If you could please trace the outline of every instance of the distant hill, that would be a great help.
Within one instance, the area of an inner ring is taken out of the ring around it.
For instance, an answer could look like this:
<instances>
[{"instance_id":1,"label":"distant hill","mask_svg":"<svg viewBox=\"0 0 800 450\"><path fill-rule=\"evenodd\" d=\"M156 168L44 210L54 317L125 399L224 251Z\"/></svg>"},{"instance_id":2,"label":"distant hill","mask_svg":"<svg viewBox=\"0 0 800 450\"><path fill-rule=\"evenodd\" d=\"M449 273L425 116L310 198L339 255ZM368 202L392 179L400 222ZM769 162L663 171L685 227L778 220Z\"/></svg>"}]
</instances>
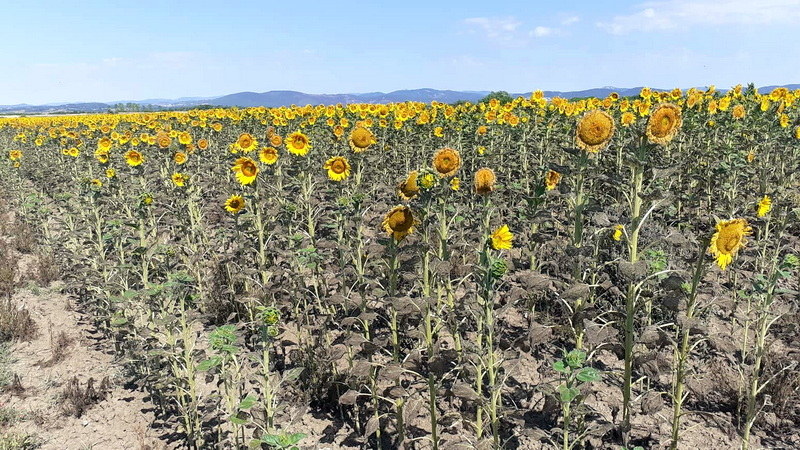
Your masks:
<instances>
[{"instance_id":1,"label":"distant hill","mask_svg":"<svg viewBox=\"0 0 800 450\"><path fill-rule=\"evenodd\" d=\"M78 103L35 105L24 104L10 105L0 105L0 114L35 114L94 113L114 111L189 109L201 106L232 107L275 107L295 105L327 105L355 103L393 103L411 101L427 103L434 101L445 103L454 103L460 101L477 102L490 93L489 91L461 91L426 89L400 90L387 93L379 92L343 94L310 94L296 91L276 90L261 93L253 92L242 92L216 97L184 97L176 99L152 99L133 101ZM570 99L574 98L593 97L604 98L614 91L623 97L638 95L643 87L621 88L607 86L603 87L578 91L543 91L547 98L560 97ZM790 84L781 86L765 86L758 89L762 93L767 93L778 87L785 87L791 90L800 89L800 84ZM525 93L511 93L512 97L529 97L531 92ZM654 91L664 91L654 87Z\"/></svg>"}]
</instances>

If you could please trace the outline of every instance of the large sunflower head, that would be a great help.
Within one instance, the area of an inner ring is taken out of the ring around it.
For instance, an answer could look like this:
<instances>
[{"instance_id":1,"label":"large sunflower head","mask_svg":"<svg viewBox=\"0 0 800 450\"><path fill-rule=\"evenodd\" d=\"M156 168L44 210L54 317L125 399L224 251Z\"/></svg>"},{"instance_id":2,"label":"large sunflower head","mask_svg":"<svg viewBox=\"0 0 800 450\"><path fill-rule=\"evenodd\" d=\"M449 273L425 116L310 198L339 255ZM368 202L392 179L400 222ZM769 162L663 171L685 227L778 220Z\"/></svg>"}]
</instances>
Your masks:
<instances>
[{"instance_id":1,"label":"large sunflower head","mask_svg":"<svg viewBox=\"0 0 800 450\"><path fill-rule=\"evenodd\" d=\"M646 134L649 142L657 144L666 145L674 138L682 124L681 113L681 109L676 105L669 103L665 103L658 106L651 115L648 121L646 129Z\"/></svg>"},{"instance_id":2,"label":"large sunflower head","mask_svg":"<svg viewBox=\"0 0 800 450\"><path fill-rule=\"evenodd\" d=\"M615 126L613 118L606 112L599 110L594 110L586 112L578 123L575 140L578 147L592 153L596 153L607 146L614 134Z\"/></svg>"},{"instance_id":3,"label":"large sunflower head","mask_svg":"<svg viewBox=\"0 0 800 450\"><path fill-rule=\"evenodd\" d=\"M350 135L349 143L353 151L358 153L367 149L371 145L377 142L375 137L369 129L360 126L353 129Z\"/></svg>"},{"instance_id":4,"label":"large sunflower head","mask_svg":"<svg viewBox=\"0 0 800 450\"><path fill-rule=\"evenodd\" d=\"M545 184L546 190L552 190L556 188L560 181L562 177L560 173L554 170L549 170L545 176Z\"/></svg>"},{"instance_id":5,"label":"large sunflower head","mask_svg":"<svg viewBox=\"0 0 800 450\"><path fill-rule=\"evenodd\" d=\"M349 177L351 167L347 160L343 157L338 156L328 159L324 165L324 169L326 169L329 179L336 181L341 181Z\"/></svg>"},{"instance_id":6,"label":"large sunflower head","mask_svg":"<svg viewBox=\"0 0 800 450\"><path fill-rule=\"evenodd\" d=\"M398 194L402 199L407 201L412 199L418 195L420 190L418 183L417 184L418 173L417 171L413 171L409 173L404 181L400 183L397 189Z\"/></svg>"},{"instance_id":7,"label":"large sunflower head","mask_svg":"<svg viewBox=\"0 0 800 450\"><path fill-rule=\"evenodd\" d=\"M493 170L489 168L481 168L474 174L474 182L475 192L480 195L487 195L495 189L496 176Z\"/></svg>"},{"instance_id":8,"label":"large sunflower head","mask_svg":"<svg viewBox=\"0 0 800 450\"><path fill-rule=\"evenodd\" d=\"M142 164L144 160L144 158L142 154L135 150L128 150L125 154L125 159L127 164L132 167L138 166Z\"/></svg>"},{"instance_id":9,"label":"large sunflower head","mask_svg":"<svg viewBox=\"0 0 800 450\"><path fill-rule=\"evenodd\" d=\"M278 150L274 147L263 147L259 152L259 160L263 163L270 165L275 164L278 159Z\"/></svg>"},{"instance_id":10,"label":"large sunflower head","mask_svg":"<svg viewBox=\"0 0 800 450\"><path fill-rule=\"evenodd\" d=\"M406 206L396 206L387 213L382 223L383 229L393 238L399 243L404 237L413 232L416 221L413 216L411 209Z\"/></svg>"},{"instance_id":11,"label":"large sunflower head","mask_svg":"<svg viewBox=\"0 0 800 450\"><path fill-rule=\"evenodd\" d=\"M308 136L299 131L291 134L286 138L285 142L286 146L290 153L300 156L306 155L311 147L311 145Z\"/></svg>"},{"instance_id":12,"label":"large sunflower head","mask_svg":"<svg viewBox=\"0 0 800 450\"><path fill-rule=\"evenodd\" d=\"M98 142L98 150L102 150L107 152L111 149L113 141L108 137L102 137Z\"/></svg>"},{"instance_id":13,"label":"large sunflower head","mask_svg":"<svg viewBox=\"0 0 800 450\"><path fill-rule=\"evenodd\" d=\"M446 177L454 175L461 165L461 159L459 153L455 150L451 148L442 148L435 153L433 159L433 167L441 177Z\"/></svg>"},{"instance_id":14,"label":"large sunflower head","mask_svg":"<svg viewBox=\"0 0 800 450\"><path fill-rule=\"evenodd\" d=\"M238 149L246 153L251 151L255 149L258 144L255 138L249 133L243 133L239 135L235 145Z\"/></svg>"},{"instance_id":15,"label":"large sunflower head","mask_svg":"<svg viewBox=\"0 0 800 450\"><path fill-rule=\"evenodd\" d=\"M713 236L710 243L710 250L712 254L716 259L718 265L723 271L730 264L737 253L745 244L745 237L752 233L752 229L744 218L717 222L716 232Z\"/></svg>"},{"instance_id":16,"label":"large sunflower head","mask_svg":"<svg viewBox=\"0 0 800 450\"><path fill-rule=\"evenodd\" d=\"M185 131L184 132L180 132L178 135L178 139L179 143L186 146L190 145L193 141L191 134Z\"/></svg>"},{"instance_id":17,"label":"large sunflower head","mask_svg":"<svg viewBox=\"0 0 800 450\"><path fill-rule=\"evenodd\" d=\"M240 212L245 206L245 201L243 197L239 195L231 195L226 201L224 206L227 211L232 214L236 214Z\"/></svg>"},{"instance_id":18,"label":"large sunflower head","mask_svg":"<svg viewBox=\"0 0 800 450\"><path fill-rule=\"evenodd\" d=\"M237 180L243 185L251 184L256 178L259 170L255 162L251 158L243 157L236 160L231 170L235 172Z\"/></svg>"}]
</instances>

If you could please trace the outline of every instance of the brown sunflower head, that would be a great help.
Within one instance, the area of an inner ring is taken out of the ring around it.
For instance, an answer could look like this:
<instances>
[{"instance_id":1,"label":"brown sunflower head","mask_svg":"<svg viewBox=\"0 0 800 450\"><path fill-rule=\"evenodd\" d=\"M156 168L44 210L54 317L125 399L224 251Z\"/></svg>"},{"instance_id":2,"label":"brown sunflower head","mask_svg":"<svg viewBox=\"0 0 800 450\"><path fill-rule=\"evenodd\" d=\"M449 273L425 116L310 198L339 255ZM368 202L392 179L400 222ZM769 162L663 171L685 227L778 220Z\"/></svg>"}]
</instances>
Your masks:
<instances>
[{"instance_id":1,"label":"brown sunflower head","mask_svg":"<svg viewBox=\"0 0 800 450\"><path fill-rule=\"evenodd\" d=\"M674 138L682 123L681 114L681 110L678 106L671 103L665 103L658 106L651 115L648 121L646 129L646 134L649 142L662 145L666 145Z\"/></svg>"},{"instance_id":2,"label":"brown sunflower head","mask_svg":"<svg viewBox=\"0 0 800 450\"><path fill-rule=\"evenodd\" d=\"M480 195L487 195L495 189L496 177L494 171L489 168L481 168L474 174L474 180L475 192Z\"/></svg>"},{"instance_id":3,"label":"brown sunflower head","mask_svg":"<svg viewBox=\"0 0 800 450\"><path fill-rule=\"evenodd\" d=\"M451 148L442 148L435 153L433 159L433 167L438 174L442 177L446 177L454 175L461 165L461 159L459 153L455 150Z\"/></svg>"},{"instance_id":4,"label":"brown sunflower head","mask_svg":"<svg viewBox=\"0 0 800 450\"><path fill-rule=\"evenodd\" d=\"M606 112L599 110L593 110L586 112L579 122L576 131L576 145L582 149L592 153L596 153L607 146L614 134L615 126L613 118Z\"/></svg>"}]
</instances>

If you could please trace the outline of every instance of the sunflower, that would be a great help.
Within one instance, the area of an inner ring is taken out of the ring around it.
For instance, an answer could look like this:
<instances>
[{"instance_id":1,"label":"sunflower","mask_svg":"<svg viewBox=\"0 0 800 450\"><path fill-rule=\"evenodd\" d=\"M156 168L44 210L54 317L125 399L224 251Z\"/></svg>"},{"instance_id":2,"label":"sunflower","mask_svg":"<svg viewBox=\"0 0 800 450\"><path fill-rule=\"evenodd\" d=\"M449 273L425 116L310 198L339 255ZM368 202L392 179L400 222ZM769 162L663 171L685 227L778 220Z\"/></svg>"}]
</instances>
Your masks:
<instances>
[{"instance_id":1,"label":"sunflower","mask_svg":"<svg viewBox=\"0 0 800 450\"><path fill-rule=\"evenodd\" d=\"M389 211L383 219L382 226L385 231L398 242L413 231L416 222L410 208L406 206L396 206Z\"/></svg>"},{"instance_id":2,"label":"sunflower","mask_svg":"<svg viewBox=\"0 0 800 450\"><path fill-rule=\"evenodd\" d=\"M246 153L250 152L256 148L258 144L255 138L251 134L247 133L243 133L239 135L239 136L235 144L236 148Z\"/></svg>"},{"instance_id":3,"label":"sunflower","mask_svg":"<svg viewBox=\"0 0 800 450\"><path fill-rule=\"evenodd\" d=\"M474 182L475 192L480 195L486 195L490 193L495 189L496 177L494 171L489 168L481 168L474 174Z\"/></svg>"},{"instance_id":4,"label":"sunflower","mask_svg":"<svg viewBox=\"0 0 800 450\"><path fill-rule=\"evenodd\" d=\"M74 157L78 157L80 154L80 152L78 148L76 147L72 147L65 151L68 156Z\"/></svg>"},{"instance_id":5,"label":"sunflower","mask_svg":"<svg viewBox=\"0 0 800 450\"><path fill-rule=\"evenodd\" d=\"M308 136L298 131L291 134L286 138L285 143L290 153L300 156L306 155L311 147Z\"/></svg>"},{"instance_id":6,"label":"sunflower","mask_svg":"<svg viewBox=\"0 0 800 450\"><path fill-rule=\"evenodd\" d=\"M633 113L629 112L624 112L621 117L621 121L622 125L627 127L628 126L632 125L635 121L635 116Z\"/></svg>"},{"instance_id":7,"label":"sunflower","mask_svg":"<svg viewBox=\"0 0 800 450\"><path fill-rule=\"evenodd\" d=\"M497 250L504 249L511 249L512 247L513 234L509 230L508 225L504 225L499 228L495 230L491 237L492 247Z\"/></svg>"},{"instance_id":8,"label":"sunflower","mask_svg":"<svg viewBox=\"0 0 800 450\"><path fill-rule=\"evenodd\" d=\"M109 159L109 154L108 150L105 150L98 148L94 153L95 158L102 164L104 164L108 163Z\"/></svg>"},{"instance_id":9,"label":"sunflower","mask_svg":"<svg viewBox=\"0 0 800 450\"><path fill-rule=\"evenodd\" d=\"M184 164L187 160L188 158L186 154L182 152L178 152L173 155L173 160L176 164L180 165Z\"/></svg>"},{"instance_id":10,"label":"sunflower","mask_svg":"<svg viewBox=\"0 0 800 450\"><path fill-rule=\"evenodd\" d=\"M171 175L171 179L174 185L178 187L184 187L189 178L187 175L177 172Z\"/></svg>"},{"instance_id":11,"label":"sunflower","mask_svg":"<svg viewBox=\"0 0 800 450\"><path fill-rule=\"evenodd\" d=\"M231 170L235 172L237 180L243 185L251 184L256 178L259 171L258 167L252 159L245 157L243 157L236 160Z\"/></svg>"},{"instance_id":12,"label":"sunflower","mask_svg":"<svg viewBox=\"0 0 800 450\"><path fill-rule=\"evenodd\" d=\"M552 190L556 188L560 181L562 177L560 173L554 170L549 170L546 174L544 179L546 190Z\"/></svg>"},{"instance_id":13,"label":"sunflower","mask_svg":"<svg viewBox=\"0 0 800 450\"><path fill-rule=\"evenodd\" d=\"M338 157L333 157L327 160L323 167L327 172L328 178L334 181L341 181L350 176L350 165L344 157L336 156Z\"/></svg>"},{"instance_id":14,"label":"sunflower","mask_svg":"<svg viewBox=\"0 0 800 450\"><path fill-rule=\"evenodd\" d=\"M755 151L751 149L748 153L746 157L747 161L750 163L752 163L756 158L756 153Z\"/></svg>"},{"instance_id":15,"label":"sunflower","mask_svg":"<svg viewBox=\"0 0 800 450\"><path fill-rule=\"evenodd\" d=\"M366 150L371 145L377 142L375 137L369 129L360 126L355 128L354 128L350 135L349 143L352 150L357 153Z\"/></svg>"},{"instance_id":16,"label":"sunflower","mask_svg":"<svg viewBox=\"0 0 800 450\"><path fill-rule=\"evenodd\" d=\"M211 126L212 130L216 131L214 132L219 132L223 129L223 125L222 124L218 122L214 122Z\"/></svg>"},{"instance_id":17,"label":"sunflower","mask_svg":"<svg viewBox=\"0 0 800 450\"><path fill-rule=\"evenodd\" d=\"M407 201L412 199L418 195L420 189L417 183L418 173L417 171L413 171L408 174L405 180L398 185L397 192L402 199Z\"/></svg>"},{"instance_id":18,"label":"sunflower","mask_svg":"<svg viewBox=\"0 0 800 450\"><path fill-rule=\"evenodd\" d=\"M772 202L770 197L765 194L758 204L757 215L759 217L763 217L771 210L772 206Z\"/></svg>"},{"instance_id":19,"label":"sunflower","mask_svg":"<svg viewBox=\"0 0 800 450\"><path fill-rule=\"evenodd\" d=\"M789 123L789 118L787 114L780 114L779 119L779 123L782 128L784 128L788 127Z\"/></svg>"},{"instance_id":20,"label":"sunflower","mask_svg":"<svg viewBox=\"0 0 800 450\"><path fill-rule=\"evenodd\" d=\"M197 148L201 150L205 150L209 147L209 143L207 139L201 139L197 141Z\"/></svg>"},{"instance_id":21,"label":"sunflower","mask_svg":"<svg viewBox=\"0 0 800 450\"><path fill-rule=\"evenodd\" d=\"M167 148L171 145L171 139L168 133L163 132L159 132L156 137L155 140L157 145L162 149Z\"/></svg>"},{"instance_id":22,"label":"sunflower","mask_svg":"<svg viewBox=\"0 0 800 450\"><path fill-rule=\"evenodd\" d=\"M191 134L187 132L182 132L178 134L178 140L180 144L185 145L190 145L193 141Z\"/></svg>"},{"instance_id":23,"label":"sunflower","mask_svg":"<svg viewBox=\"0 0 800 450\"><path fill-rule=\"evenodd\" d=\"M269 137L270 144L274 147L276 147L276 148L281 146L283 142L283 138L280 135L276 134L271 134Z\"/></svg>"},{"instance_id":24,"label":"sunflower","mask_svg":"<svg viewBox=\"0 0 800 450\"><path fill-rule=\"evenodd\" d=\"M13 161L17 161L20 160L23 154L22 151L18 150L10 150L8 153L9 159Z\"/></svg>"},{"instance_id":25,"label":"sunflower","mask_svg":"<svg viewBox=\"0 0 800 450\"><path fill-rule=\"evenodd\" d=\"M231 195L226 201L224 207L228 212L232 214L236 214L240 212L245 206L245 201L243 197L239 195Z\"/></svg>"},{"instance_id":26,"label":"sunflower","mask_svg":"<svg viewBox=\"0 0 800 450\"><path fill-rule=\"evenodd\" d=\"M262 147L259 153L259 160L263 163L270 165L275 164L278 159L278 150L273 147Z\"/></svg>"},{"instance_id":27,"label":"sunflower","mask_svg":"<svg viewBox=\"0 0 800 450\"><path fill-rule=\"evenodd\" d=\"M457 177L455 177L451 179L450 183L450 187L453 191L457 191L460 190L460 179Z\"/></svg>"},{"instance_id":28,"label":"sunflower","mask_svg":"<svg viewBox=\"0 0 800 450\"><path fill-rule=\"evenodd\" d=\"M110 178L114 178L116 176L116 172L115 169L111 168L107 168L105 172L106 177L110 179Z\"/></svg>"},{"instance_id":29,"label":"sunflower","mask_svg":"<svg viewBox=\"0 0 800 450\"><path fill-rule=\"evenodd\" d=\"M454 175L461 165L461 159L459 153L455 150L451 148L442 148L435 153L433 159L433 167L441 177L446 177Z\"/></svg>"},{"instance_id":30,"label":"sunflower","mask_svg":"<svg viewBox=\"0 0 800 450\"><path fill-rule=\"evenodd\" d=\"M746 113L745 109L743 105L740 104L733 107L732 111L732 115L736 120L741 119L745 117Z\"/></svg>"},{"instance_id":31,"label":"sunflower","mask_svg":"<svg viewBox=\"0 0 800 450\"><path fill-rule=\"evenodd\" d=\"M442 138L444 135L443 127L439 126L438 126L434 128L434 132L433 133L435 137L437 137Z\"/></svg>"},{"instance_id":32,"label":"sunflower","mask_svg":"<svg viewBox=\"0 0 800 450\"><path fill-rule=\"evenodd\" d=\"M665 103L658 106L649 118L646 129L646 134L650 143L665 145L673 139L682 123L681 114L681 109L676 105L669 103Z\"/></svg>"},{"instance_id":33,"label":"sunflower","mask_svg":"<svg viewBox=\"0 0 800 450\"><path fill-rule=\"evenodd\" d=\"M133 167L141 165L144 161L144 158L142 154L135 150L128 150L124 156L126 161L129 166Z\"/></svg>"},{"instance_id":34,"label":"sunflower","mask_svg":"<svg viewBox=\"0 0 800 450\"><path fill-rule=\"evenodd\" d=\"M616 241L620 241L624 231L624 226L620 224L619 224L614 227L613 235L612 233L612 238Z\"/></svg>"},{"instance_id":35,"label":"sunflower","mask_svg":"<svg viewBox=\"0 0 800 450\"><path fill-rule=\"evenodd\" d=\"M103 184L101 180L97 179L92 179L90 182L90 184L94 187L99 188L103 186Z\"/></svg>"},{"instance_id":36,"label":"sunflower","mask_svg":"<svg viewBox=\"0 0 800 450\"><path fill-rule=\"evenodd\" d=\"M730 264L737 253L745 244L745 236L752 234L752 229L745 219L733 219L731 220L718 222L716 226L716 232L713 236L710 243L710 250L712 254L716 259L717 264L723 271Z\"/></svg>"},{"instance_id":37,"label":"sunflower","mask_svg":"<svg viewBox=\"0 0 800 450\"><path fill-rule=\"evenodd\" d=\"M613 135L615 127L613 118L606 112L599 110L593 110L584 114L578 124L576 131L576 146L591 153L596 153L608 145Z\"/></svg>"},{"instance_id":38,"label":"sunflower","mask_svg":"<svg viewBox=\"0 0 800 450\"><path fill-rule=\"evenodd\" d=\"M113 141L108 137L104 137L99 140L97 145L98 149L107 152L111 149Z\"/></svg>"}]
</instances>

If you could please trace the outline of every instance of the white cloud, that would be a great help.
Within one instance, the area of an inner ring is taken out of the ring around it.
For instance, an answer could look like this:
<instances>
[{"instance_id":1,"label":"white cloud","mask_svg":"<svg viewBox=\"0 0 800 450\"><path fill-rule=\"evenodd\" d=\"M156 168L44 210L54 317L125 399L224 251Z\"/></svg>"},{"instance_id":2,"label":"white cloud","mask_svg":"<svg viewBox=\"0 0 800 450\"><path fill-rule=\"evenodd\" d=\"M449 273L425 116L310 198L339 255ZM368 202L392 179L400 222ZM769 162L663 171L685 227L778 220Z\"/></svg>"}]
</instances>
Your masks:
<instances>
[{"instance_id":1,"label":"white cloud","mask_svg":"<svg viewBox=\"0 0 800 450\"><path fill-rule=\"evenodd\" d=\"M609 22L597 22L598 27L612 34L625 34L636 31L663 31L701 25L768 25L782 23L793 23L800 19L800 0L761 0L757 2L750 0L702 0L698 1L682 0L673 0L669 1L653 1L640 4L632 14L614 16Z\"/></svg>"},{"instance_id":2,"label":"white cloud","mask_svg":"<svg viewBox=\"0 0 800 450\"><path fill-rule=\"evenodd\" d=\"M532 32L531 32L533 36L538 37L543 37L551 35L555 31L551 28L542 26L536 26Z\"/></svg>"},{"instance_id":3,"label":"white cloud","mask_svg":"<svg viewBox=\"0 0 800 450\"><path fill-rule=\"evenodd\" d=\"M518 28L522 23L513 17L500 18L480 17L468 18L464 20L464 23L473 28L476 28L483 32L487 38L494 40L507 41L515 40L518 37L516 32Z\"/></svg>"},{"instance_id":4,"label":"white cloud","mask_svg":"<svg viewBox=\"0 0 800 450\"><path fill-rule=\"evenodd\" d=\"M561 21L561 25L567 26L572 25L580 21L580 18L577 16L571 16L566 18Z\"/></svg>"}]
</instances>

